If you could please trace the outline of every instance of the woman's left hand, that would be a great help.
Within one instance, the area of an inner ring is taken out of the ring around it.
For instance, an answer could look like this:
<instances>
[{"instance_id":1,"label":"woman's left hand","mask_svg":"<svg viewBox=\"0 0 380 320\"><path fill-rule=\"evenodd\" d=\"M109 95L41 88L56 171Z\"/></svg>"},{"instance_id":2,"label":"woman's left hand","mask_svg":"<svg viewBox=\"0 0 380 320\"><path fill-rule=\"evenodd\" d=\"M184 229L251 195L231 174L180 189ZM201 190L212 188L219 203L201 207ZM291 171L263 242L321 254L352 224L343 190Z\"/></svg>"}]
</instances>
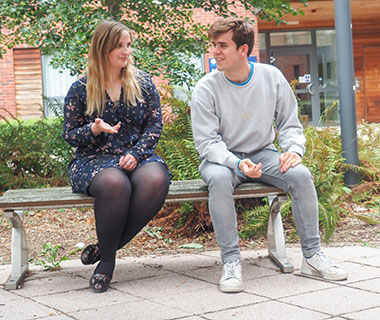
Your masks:
<instances>
[{"instance_id":1,"label":"woman's left hand","mask_svg":"<svg viewBox=\"0 0 380 320\"><path fill-rule=\"evenodd\" d=\"M134 156L130 154L125 154L127 155L122 156L119 161L119 164L121 168L126 170L131 171L135 169L138 163L138 162Z\"/></svg>"}]
</instances>

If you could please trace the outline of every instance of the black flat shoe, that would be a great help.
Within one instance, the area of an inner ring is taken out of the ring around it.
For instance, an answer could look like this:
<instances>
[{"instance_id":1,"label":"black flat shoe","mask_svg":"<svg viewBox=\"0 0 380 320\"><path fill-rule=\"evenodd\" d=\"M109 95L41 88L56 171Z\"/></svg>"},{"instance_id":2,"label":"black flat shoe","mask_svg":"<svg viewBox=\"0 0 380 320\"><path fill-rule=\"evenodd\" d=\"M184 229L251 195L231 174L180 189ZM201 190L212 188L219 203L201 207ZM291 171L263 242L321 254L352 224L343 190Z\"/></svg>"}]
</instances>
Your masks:
<instances>
[{"instance_id":1,"label":"black flat shoe","mask_svg":"<svg viewBox=\"0 0 380 320\"><path fill-rule=\"evenodd\" d=\"M95 273L90 279L89 283L92 290L96 293L102 293L108 290L111 279L110 277L104 274L99 273Z\"/></svg>"},{"instance_id":2,"label":"black flat shoe","mask_svg":"<svg viewBox=\"0 0 380 320\"><path fill-rule=\"evenodd\" d=\"M100 260L101 256L100 250L98 244L94 245L88 245L82 252L81 257L81 261L84 265L88 265L93 264Z\"/></svg>"}]
</instances>

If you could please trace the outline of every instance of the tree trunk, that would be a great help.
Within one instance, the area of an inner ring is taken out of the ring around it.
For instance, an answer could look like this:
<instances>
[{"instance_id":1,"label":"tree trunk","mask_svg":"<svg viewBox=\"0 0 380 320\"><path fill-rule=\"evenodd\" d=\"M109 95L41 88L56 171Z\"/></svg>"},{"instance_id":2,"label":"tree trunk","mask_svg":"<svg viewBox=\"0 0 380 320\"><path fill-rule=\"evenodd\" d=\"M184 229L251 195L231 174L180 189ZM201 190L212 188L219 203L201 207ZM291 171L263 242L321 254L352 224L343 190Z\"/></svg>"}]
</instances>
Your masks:
<instances>
[{"instance_id":1,"label":"tree trunk","mask_svg":"<svg viewBox=\"0 0 380 320\"><path fill-rule=\"evenodd\" d=\"M119 20L120 16L120 0L103 0L103 5L104 5L108 8L108 12L111 17L115 20Z\"/></svg>"}]
</instances>

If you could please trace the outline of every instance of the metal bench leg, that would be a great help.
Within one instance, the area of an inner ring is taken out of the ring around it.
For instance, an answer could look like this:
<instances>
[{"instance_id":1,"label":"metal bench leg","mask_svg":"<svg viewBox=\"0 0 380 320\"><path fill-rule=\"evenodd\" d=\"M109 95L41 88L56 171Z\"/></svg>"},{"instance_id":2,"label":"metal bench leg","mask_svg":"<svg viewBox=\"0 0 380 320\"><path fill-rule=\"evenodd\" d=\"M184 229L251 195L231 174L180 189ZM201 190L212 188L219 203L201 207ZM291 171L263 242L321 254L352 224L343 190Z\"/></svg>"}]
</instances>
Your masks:
<instances>
[{"instance_id":1,"label":"metal bench leg","mask_svg":"<svg viewBox=\"0 0 380 320\"><path fill-rule=\"evenodd\" d=\"M281 203L287 200L287 196L279 196L277 197L268 197L270 206L270 212L268 224L268 231L267 235L268 245L268 251L269 255L274 262L281 268L282 272L286 273L290 273L294 271L294 267L289 261L286 255L285 242L284 232L283 228L282 219L280 212Z\"/></svg>"},{"instance_id":2,"label":"metal bench leg","mask_svg":"<svg viewBox=\"0 0 380 320\"><path fill-rule=\"evenodd\" d=\"M12 290L18 288L25 274L28 269L28 256L26 239L22 221L23 217L23 211L5 211L4 216L9 218L11 222L13 227L12 232L12 243L11 262L12 266L10 278L8 280L5 285L5 290Z\"/></svg>"}]
</instances>

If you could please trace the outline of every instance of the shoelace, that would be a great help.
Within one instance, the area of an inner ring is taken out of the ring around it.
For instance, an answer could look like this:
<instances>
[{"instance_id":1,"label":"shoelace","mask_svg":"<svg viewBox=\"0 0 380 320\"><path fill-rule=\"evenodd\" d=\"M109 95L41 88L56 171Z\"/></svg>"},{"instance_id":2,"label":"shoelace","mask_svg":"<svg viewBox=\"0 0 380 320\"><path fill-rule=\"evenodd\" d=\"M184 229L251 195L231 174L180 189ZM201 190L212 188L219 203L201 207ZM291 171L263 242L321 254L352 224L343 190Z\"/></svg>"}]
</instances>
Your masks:
<instances>
[{"instance_id":1,"label":"shoelace","mask_svg":"<svg viewBox=\"0 0 380 320\"><path fill-rule=\"evenodd\" d=\"M235 270L239 262L237 261L230 261L226 263L225 268L225 277L228 278L232 278L236 277L235 272Z\"/></svg>"},{"instance_id":2,"label":"shoelace","mask_svg":"<svg viewBox=\"0 0 380 320\"><path fill-rule=\"evenodd\" d=\"M336 267L336 265L322 252L317 252L316 255L318 255L320 258L321 262L327 266L332 267Z\"/></svg>"}]
</instances>

